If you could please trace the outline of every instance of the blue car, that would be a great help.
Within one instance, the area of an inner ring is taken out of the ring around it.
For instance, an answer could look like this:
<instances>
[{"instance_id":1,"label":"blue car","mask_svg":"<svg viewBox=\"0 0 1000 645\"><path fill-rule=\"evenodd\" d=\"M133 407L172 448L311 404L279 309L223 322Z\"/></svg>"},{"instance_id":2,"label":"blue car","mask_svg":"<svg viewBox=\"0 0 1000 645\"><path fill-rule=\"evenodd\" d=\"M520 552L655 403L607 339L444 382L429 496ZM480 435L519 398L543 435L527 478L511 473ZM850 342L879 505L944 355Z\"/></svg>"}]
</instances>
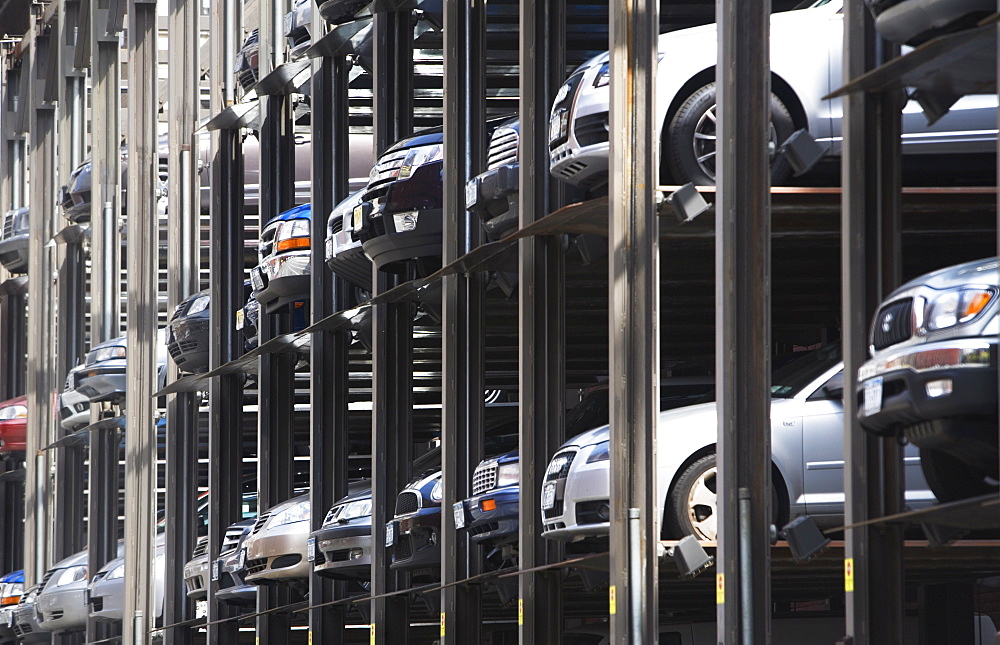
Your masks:
<instances>
[{"instance_id":1,"label":"blue car","mask_svg":"<svg viewBox=\"0 0 1000 645\"><path fill-rule=\"evenodd\" d=\"M310 203L285 211L268 221L260 234L259 251L259 264L251 272L253 288L257 300L267 313L274 313L294 302L309 299L311 283L310 276L312 211Z\"/></svg>"},{"instance_id":2,"label":"blue car","mask_svg":"<svg viewBox=\"0 0 1000 645\"><path fill-rule=\"evenodd\" d=\"M467 530L472 541L478 544L482 544L493 550L507 543L516 543L518 539L519 489L519 452L515 450L481 462L474 471L472 485L472 496L464 501L464 507L467 514Z\"/></svg>"},{"instance_id":3,"label":"blue car","mask_svg":"<svg viewBox=\"0 0 1000 645\"><path fill-rule=\"evenodd\" d=\"M14 620L14 614L23 592L24 570L18 570L0 577L0 639L6 640L15 636L13 628Z\"/></svg>"}]
</instances>

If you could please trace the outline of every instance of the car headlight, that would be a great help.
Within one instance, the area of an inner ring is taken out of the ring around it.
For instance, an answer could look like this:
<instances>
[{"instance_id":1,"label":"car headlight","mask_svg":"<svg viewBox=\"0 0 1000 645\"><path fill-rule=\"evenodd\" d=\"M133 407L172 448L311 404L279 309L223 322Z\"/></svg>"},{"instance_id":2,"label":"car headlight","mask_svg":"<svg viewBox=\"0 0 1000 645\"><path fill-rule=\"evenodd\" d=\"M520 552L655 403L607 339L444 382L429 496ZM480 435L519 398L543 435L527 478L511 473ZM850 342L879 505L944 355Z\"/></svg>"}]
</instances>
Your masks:
<instances>
[{"instance_id":1,"label":"car headlight","mask_svg":"<svg viewBox=\"0 0 1000 645\"><path fill-rule=\"evenodd\" d=\"M126 563L122 562L108 573L105 579L109 580L123 578L125 573L125 564Z\"/></svg>"},{"instance_id":2,"label":"car headlight","mask_svg":"<svg viewBox=\"0 0 1000 645\"><path fill-rule=\"evenodd\" d=\"M111 346L92 350L89 355L86 362L88 365L113 359L126 357L126 347L122 346Z\"/></svg>"},{"instance_id":3,"label":"car headlight","mask_svg":"<svg viewBox=\"0 0 1000 645\"><path fill-rule=\"evenodd\" d=\"M310 507L308 503L301 503L286 509L272 516L268 522L268 526L274 527L301 521L309 520L310 511Z\"/></svg>"},{"instance_id":4,"label":"car headlight","mask_svg":"<svg viewBox=\"0 0 1000 645\"><path fill-rule=\"evenodd\" d=\"M372 499L365 499L348 503L342 506L337 518L338 521L346 522L353 519L370 516L372 507Z\"/></svg>"},{"instance_id":5,"label":"car headlight","mask_svg":"<svg viewBox=\"0 0 1000 645\"><path fill-rule=\"evenodd\" d=\"M609 85L610 81L610 66L609 62L605 62L601 67L593 83L594 87L601 87Z\"/></svg>"},{"instance_id":6,"label":"car headlight","mask_svg":"<svg viewBox=\"0 0 1000 645\"><path fill-rule=\"evenodd\" d=\"M443 478L439 477L436 482L430 493L430 499L435 502L441 502L443 495Z\"/></svg>"},{"instance_id":7,"label":"car headlight","mask_svg":"<svg viewBox=\"0 0 1000 645\"><path fill-rule=\"evenodd\" d=\"M509 463L498 465L496 487L503 487L517 484L519 481L519 462Z\"/></svg>"},{"instance_id":8,"label":"car headlight","mask_svg":"<svg viewBox=\"0 0 1000 645\"><path fill-rule=\"evenodd\" d=\"M187 315L191 315L199 313L205 310L209 307L210 299L208 295L203 295L194 300L187 312Z\"/></svg>"},{"instance_id":9,"label":"car headlight","mask_svg":"<svg viewBox=\"0 0 1000 645\"><path fill-rule=\"evenodd\" d=\"M299 249L306 249L310 248L310 227L311 222L307 219L295 219L281 223L276 233L276 243L275 247L277 252L289 251Z\"/></svg>"},{"instance_id":10,"label":"car headlight","mask_svg":"<svg viewBox=\"0 0 1000 645\"><path fill-rule=\"evenodd\" d=\"M0 606L7 607L12 607L17 605L23 592L23 587L22 583L15 582L5 584L2 591L0 594Z\"/></svg>"},{"instance_id":11,"label":"car headlight","mask_svg":"<svg viewBox=\"0 0 1000 645\"><path fill-rule=\"evenodd\" d=\"M88 576L88 572L87 565L78 565L64 569L51 579L49 586L55 588L65 586L82 580L86 580Z\"/></svg>"},{"instance_id":12,"label":"car headlight","mask_svg":"<svg viewBox=\"0 0 1000 645\"><path fill-rule=\"evenodd\" d=\"M985 309L994 298L996 291L991 289L958 289L943 293L927 303L924 312L924 319L927 331L933 331L947 328L972 321Z\"/></svg>"},{"instance_id":13,"label":"car headlight","mask_svg":"<svg viewBox=\"0 0 1000 645\"><path fill-rule=\"evenodd\" d=\"M591 463L609 460L609 439L595 445L585 463Z\"/></svg>"},{"instance_id":14,"label":"car headlight","mask_svg":"<svg viewBox=\"0 0 1000 645\"><path fill-rule=\"evenodd\" d=\"M27 414L27 410L26 406L18 405L12 405L0 409L0 421L4 421L19 418L26 418Z\"/></svg>"},{"instance_id":15,"label":"car headlight","mask_svg":"<svg viewBox=\"0 0 1000 645\"><path fill-rule=\"evenodd\" d=\"M443 151L443 144L433 144L412 149L407 154L399 170L398 177L402 179L409 178L415 169L438 160L442 159Z\"/></svg>"}]
</instances>

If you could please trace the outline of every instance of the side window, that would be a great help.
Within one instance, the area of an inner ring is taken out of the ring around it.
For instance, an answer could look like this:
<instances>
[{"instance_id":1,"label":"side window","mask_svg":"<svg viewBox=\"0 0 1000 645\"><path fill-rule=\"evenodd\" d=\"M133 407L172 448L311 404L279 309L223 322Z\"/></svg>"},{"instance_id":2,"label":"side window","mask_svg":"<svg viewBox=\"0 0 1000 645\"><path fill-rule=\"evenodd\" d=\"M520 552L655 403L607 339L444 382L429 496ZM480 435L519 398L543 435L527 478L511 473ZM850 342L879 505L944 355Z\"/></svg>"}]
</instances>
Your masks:
<instances>
[{"instance_id":1,"label":"side window","mask_svg":"<svg viewBox=\"0 0 1000 645\"><path fill-rule=\"evenodd\" d=\"M811 401L826 400L832 400L843 401L844 380L843 369L834 375L812 393L807 400Z\"/></svg>"}]
</instances>

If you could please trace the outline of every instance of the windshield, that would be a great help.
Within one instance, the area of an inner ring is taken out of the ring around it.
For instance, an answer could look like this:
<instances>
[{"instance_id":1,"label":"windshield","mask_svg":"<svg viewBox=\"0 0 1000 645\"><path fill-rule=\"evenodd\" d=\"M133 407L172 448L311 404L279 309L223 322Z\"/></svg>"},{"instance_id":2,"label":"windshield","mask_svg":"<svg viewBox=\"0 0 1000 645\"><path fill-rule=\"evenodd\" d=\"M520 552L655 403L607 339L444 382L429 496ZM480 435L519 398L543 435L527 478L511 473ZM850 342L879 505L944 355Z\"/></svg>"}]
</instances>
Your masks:
<instances>
[{"instance_id":1,"label":"windshield","mask_svg":"<svg viewBox=\"0 0 1000 645\"><path fill-rule=\"evenodd\" d=\"M772 397L781 398L789 398L794 396L811 383L837 364L841 359L841 347L839 343L834 343L809 352L797 359L773 372L771 391Z\"/></svg>"}]
</instances>

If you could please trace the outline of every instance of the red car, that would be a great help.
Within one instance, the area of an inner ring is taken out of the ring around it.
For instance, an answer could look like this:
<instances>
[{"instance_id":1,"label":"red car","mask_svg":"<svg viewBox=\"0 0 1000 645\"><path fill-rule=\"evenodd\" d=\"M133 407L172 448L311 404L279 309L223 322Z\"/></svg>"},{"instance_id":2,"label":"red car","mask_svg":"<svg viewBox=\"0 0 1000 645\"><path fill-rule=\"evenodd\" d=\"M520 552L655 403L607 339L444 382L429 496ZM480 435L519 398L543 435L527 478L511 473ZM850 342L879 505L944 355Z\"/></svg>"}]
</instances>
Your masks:
<instances>
[{"instance_id":1,"label":"red car","mask_svg":"<svg viewBox=\"0 0 1000 645\"><path fill-rule=\"evenodd\" d=\"M22 396L0 403L0 454L15 452L23 452L26 448L26 434L27 396Z\"/></svg>"}]
</instances>

